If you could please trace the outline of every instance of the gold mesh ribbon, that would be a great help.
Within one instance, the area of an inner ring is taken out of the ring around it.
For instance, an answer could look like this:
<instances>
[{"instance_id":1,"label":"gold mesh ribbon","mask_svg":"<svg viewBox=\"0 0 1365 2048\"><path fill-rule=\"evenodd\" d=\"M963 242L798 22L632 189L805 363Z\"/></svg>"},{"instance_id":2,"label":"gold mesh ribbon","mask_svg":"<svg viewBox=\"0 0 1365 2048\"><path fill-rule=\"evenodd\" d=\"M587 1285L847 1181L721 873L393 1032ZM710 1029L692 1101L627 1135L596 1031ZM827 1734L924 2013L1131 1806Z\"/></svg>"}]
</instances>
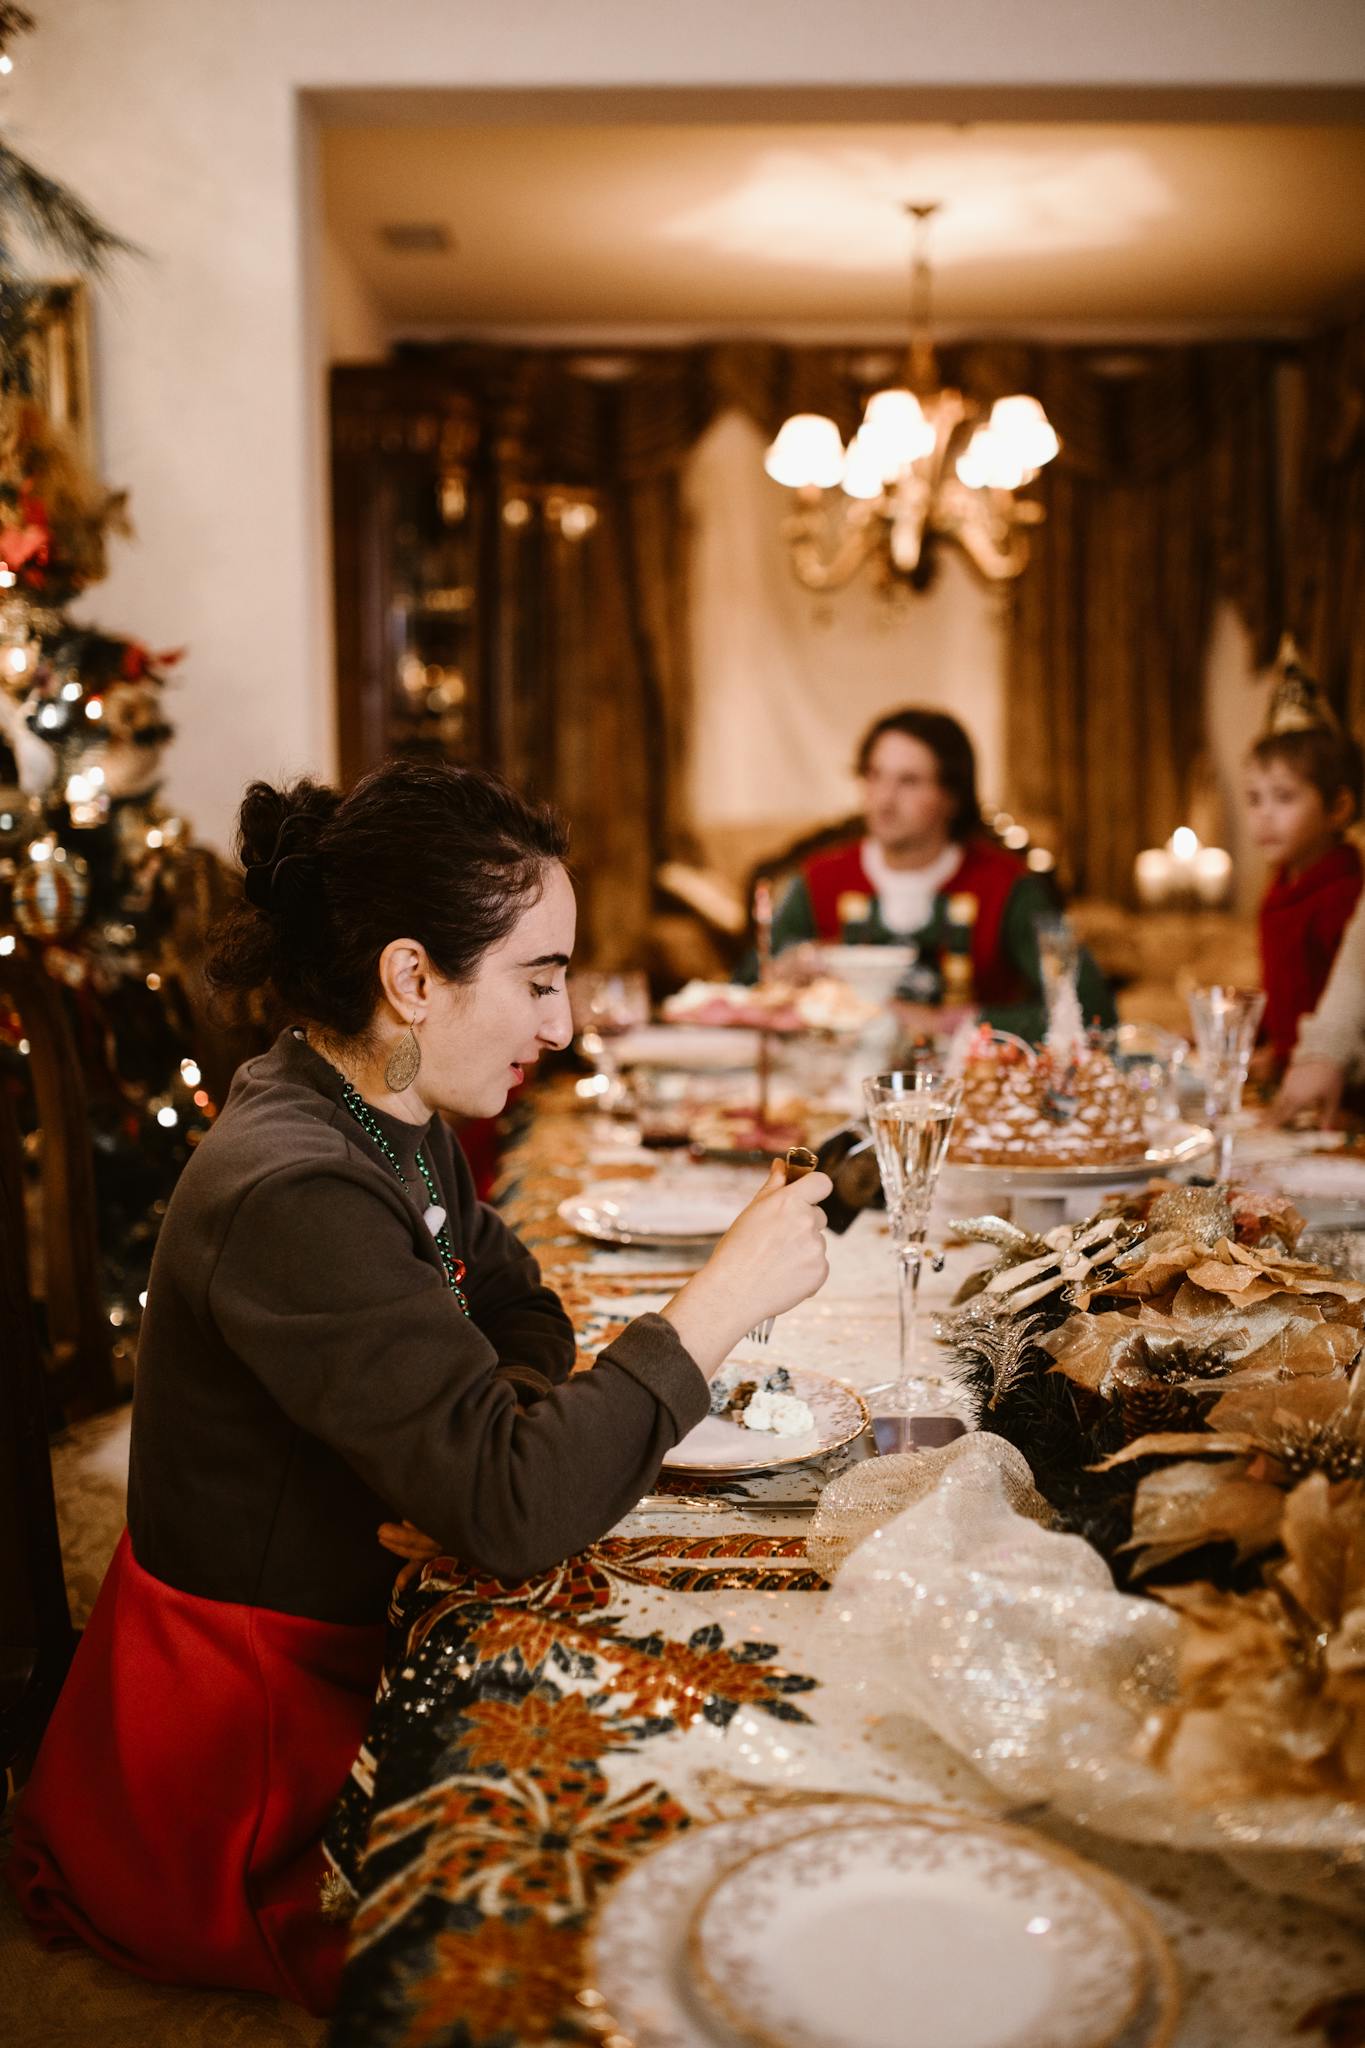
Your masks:
<instances>
[{"instance_id":1,"label":"gold mesh ribbon","mask_svg":"<svg viewBox=\"0 0 1365 2048\"><path fill-rule=\"evenodd\" d=\"M992 1490L997 1489L1012 1512L1048 1527L1053 1521L1051 1509L1034 1487L1028 1462L1013 1446L995 1436L963 1436L941 1448L869 1459L846 1470L823 1490L806 1540L807 1555L823 1576L831 1579L854 1549L878 1529L931 1494L947 1472L954 1470L957 1482L972 1485L983 1456L989 1460Z\"/></svg>"},{"instance_id":2,"label":"gold mesh ribbon","mask_svg":"<svg viewBox=\"0 0 1365 2048\"><path fill-rule=\"evenodd\" d=\"M988 1432L975 1432L939 1450L869 1461L840 1476L823 1492L807 1543L810 1556L835 1587L824 1611L829 1667L843 1671L867 1718L913 1714L973 1765L1015 1806L1041 1802L1083 1825L1120 1838L1223 1853L1247 1876L1266 1886L1326 1900L1341 1914L1365 1920L1365 1831L1360 1804L1326 1795L1281 1794L1196 1803L1152 1757L1152 1735L1177 1699L1178 1618L1165 1603L1117 1591L1106 1562L1083 1538L1057 1530L1019 1451Z\"/></svg>"}]
</instances>

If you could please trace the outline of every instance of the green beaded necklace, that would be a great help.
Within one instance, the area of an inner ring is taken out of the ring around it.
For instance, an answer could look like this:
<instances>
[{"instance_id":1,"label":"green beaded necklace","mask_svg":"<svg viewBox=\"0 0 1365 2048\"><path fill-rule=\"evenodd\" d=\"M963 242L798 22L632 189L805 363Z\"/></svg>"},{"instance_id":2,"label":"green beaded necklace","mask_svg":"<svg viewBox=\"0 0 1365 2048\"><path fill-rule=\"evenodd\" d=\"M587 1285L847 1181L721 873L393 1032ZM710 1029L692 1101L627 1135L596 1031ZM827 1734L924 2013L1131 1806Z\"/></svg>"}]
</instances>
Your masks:
<instances>
[{"instance_id":1,"label":"green beaded necklace","mask_svg":"<svg viewBox=\"0 0 1365 2048\"><path fill-rule=\"evenodd\" d=\"M394 1150L371 1108L348 1079L332 1066L340 1083L343 1102L352 1116L391 1166L401 1184L410 1192L410 1183ZM469 1303L461 1285L466 1275L465 1263L454 1254L446 1221L435 1234L435 1243L447 1284L466 1316L470 1314ZM423 1150L419 1148L416 1155L416 1163L431 1204L443 1208L439 1188Z\"/></svg>"}]
</instances>

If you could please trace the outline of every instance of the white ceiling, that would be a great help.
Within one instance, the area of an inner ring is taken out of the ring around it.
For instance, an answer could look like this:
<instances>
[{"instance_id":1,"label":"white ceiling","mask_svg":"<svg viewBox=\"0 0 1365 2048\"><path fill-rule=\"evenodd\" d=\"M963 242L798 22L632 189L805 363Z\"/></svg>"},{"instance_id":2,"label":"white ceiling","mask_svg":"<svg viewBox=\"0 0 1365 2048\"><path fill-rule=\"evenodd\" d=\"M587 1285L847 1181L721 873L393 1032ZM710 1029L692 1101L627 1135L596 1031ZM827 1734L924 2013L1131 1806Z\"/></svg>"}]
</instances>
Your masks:
<instances>
[{"instance_id":1,"label":"white ceiling","mask_svg":"<svg viewBox=\"0 0 1365 2048\"><path fill-rule=\"evenodd\" d=\"M910 198L945 201L933 234L940 331L1131 336L1201 332L1293 332L1331 315L1365 289L1365 127L1343 125L1081 122L887 125L828 122L694 125L348 126L322 133L325 210L330 240L394 333L684 338L723 334L802 339L896 336L904 324L907 236L901 205ZM441 223L454 240L446 255L395 255L379 238L385 223Z\"/></svg>"}]
</instances>

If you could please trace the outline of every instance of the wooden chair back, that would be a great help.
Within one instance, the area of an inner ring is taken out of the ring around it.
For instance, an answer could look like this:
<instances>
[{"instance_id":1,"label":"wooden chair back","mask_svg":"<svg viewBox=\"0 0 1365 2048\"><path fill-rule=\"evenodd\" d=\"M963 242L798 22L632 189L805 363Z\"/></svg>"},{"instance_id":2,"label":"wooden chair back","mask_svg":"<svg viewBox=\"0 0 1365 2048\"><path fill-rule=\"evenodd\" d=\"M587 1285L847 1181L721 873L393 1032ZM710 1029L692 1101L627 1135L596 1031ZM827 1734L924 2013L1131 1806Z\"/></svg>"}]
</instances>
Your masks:
<instances>
[{"instance_id":1,"label":"wooden chair back","mask_svg":"<svg viewBox=\"0 0 1365 2048\"><path fill-rule=\"evenodd\" d=\"M75 1645L64 1581L48 1444L44 1362L30 1302L21 1146L17 1121L9 1097L0 1088L0 1771L7 1775L33 1754L66 1674Z\"/></svg>"},{"instance_id":2,"label":"wooden chair back","mask_svg":"<svg viewBox=\"0 0 1365 2048\"><path fill-rule=\"evenodd\" d=\"M111 1357L111 1333L101 1287L93 1166L86 1093L60 990L22 940L16 938L13 948L0 956L0 993L18 1013L29 1045L30 1079L42 1135L41 1232L48 1347L47 1384L49 1414L72 1422L111 1407L118 1397Z\"/></svg>"}]
</instances>

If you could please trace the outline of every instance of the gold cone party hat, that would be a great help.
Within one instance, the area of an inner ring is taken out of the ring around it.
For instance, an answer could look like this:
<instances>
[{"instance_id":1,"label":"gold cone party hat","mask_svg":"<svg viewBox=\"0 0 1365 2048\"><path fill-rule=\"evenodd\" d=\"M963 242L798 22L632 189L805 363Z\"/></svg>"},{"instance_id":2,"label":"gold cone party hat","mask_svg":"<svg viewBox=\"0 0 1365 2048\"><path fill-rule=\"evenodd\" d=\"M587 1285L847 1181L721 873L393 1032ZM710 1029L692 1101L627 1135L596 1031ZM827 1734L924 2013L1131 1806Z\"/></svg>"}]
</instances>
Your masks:
<instances>
[{"instance_id":1,"label":"gold cone party hat","mask_svg":"<svg viewBox=\"0 0 1365 2048\"><path fill-rule=\"evenodd\" d=\"M1316 679L1304 665L1292 635L1287 633L1282 637L1276 660L1277 678L1261 738L1314 729L1340 731L1340 726Z\"/></svg>"}]
</instances>

